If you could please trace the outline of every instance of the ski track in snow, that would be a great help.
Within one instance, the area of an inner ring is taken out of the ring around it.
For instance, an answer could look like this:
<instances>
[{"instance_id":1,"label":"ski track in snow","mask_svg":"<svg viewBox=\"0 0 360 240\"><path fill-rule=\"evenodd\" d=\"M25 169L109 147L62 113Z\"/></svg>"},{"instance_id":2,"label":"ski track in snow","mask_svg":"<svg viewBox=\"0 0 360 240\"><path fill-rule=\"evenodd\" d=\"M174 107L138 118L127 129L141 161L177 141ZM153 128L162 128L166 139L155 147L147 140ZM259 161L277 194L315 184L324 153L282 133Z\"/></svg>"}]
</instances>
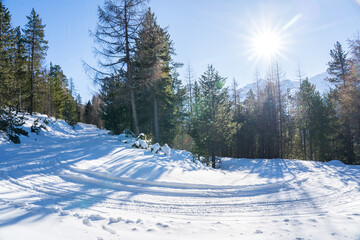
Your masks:
<instances>
[{"instance_id":1,"label":"ski track in snow","mask_svg":"<svg viewBox=\"0 0 360 240\"><path fill-rule=\"evenodd\" d=\"M360 166L349 167L335 162L326 164L317 162L278 159L270 160L222 159L222 170L214 170L199 164L192 163L190 155L183 151L172 150L172 156L155 155L145 150L131 148L131 141L125 144L121 138L109 135L104 131L82 123L77 130L73 130L61 122L57 122L40 136L22 137L23 143L19 145L0 143L0 238L2 229L34 217L43 218L54 214L63 218L73 218L83 226L89 229L98 229L96 233L108 234L104 239L112 238L116 239L126 232L129 239L136 239L140 233L162 239L171 234L187 239L190 235L196 238L206 238L221 233L223 237L234 238L242 236L246 239L254 239L267 233L266 239L288 239L300 235L295 239L313 239L317 231L300 231L302 225L309 226L320 226L330 239L360 239L360 230L334 227L329 219L337 216L352 225L360 222ZM144 219L123 219L112 214L116 214L133 217L140 216ZM17 209L22 212L9 217L4 217L12 209ZM238 221L249 229L234 227ZM280 221L283 226L275 231L272 226L278 226ZM196 226L196 230L187 228L188 224ZM251 228L261 226L266 229L253 229L249 232ZM296 232L291 232L290 224ZM214 219L221 221L213 223Z\"/></svg>"}]
</instances>

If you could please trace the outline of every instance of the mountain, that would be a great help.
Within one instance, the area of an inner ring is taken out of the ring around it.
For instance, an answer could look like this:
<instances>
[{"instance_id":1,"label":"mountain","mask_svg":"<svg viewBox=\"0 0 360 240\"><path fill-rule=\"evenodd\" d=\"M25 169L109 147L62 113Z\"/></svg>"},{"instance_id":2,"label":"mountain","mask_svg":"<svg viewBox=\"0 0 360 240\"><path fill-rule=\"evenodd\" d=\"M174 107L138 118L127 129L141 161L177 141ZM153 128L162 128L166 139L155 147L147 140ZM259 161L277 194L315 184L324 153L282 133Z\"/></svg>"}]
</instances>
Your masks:
<instances>
[{"instance_id":1,"label":"mountain","mask_svg":"<svg viewBox=\"0 0 360 240\"><path fill-rule=\"evenodd\" d=\"M309 82L315 85L316 86L316 90L320 92L322 95L327 92L328 92L331 86L325 79L329 75L325 72L314 76L310 78L309 77ZM281 81L281 88L283 93L285 92L289 92L293 94L298 91L300 86L300 82L297 80L295 80L286 79ZM251 89L255 94L257 90L257 86L256 82L255 82L247 84L243 87L242 87L237 91L239 96L240 96L241 101L245 100L247 94ZM259 82L259 86L260 88L264 88L266 81L265 79L260 79ZM230 92L230 96L233 96L232 92Z\"/></svg>"}]
</instances>

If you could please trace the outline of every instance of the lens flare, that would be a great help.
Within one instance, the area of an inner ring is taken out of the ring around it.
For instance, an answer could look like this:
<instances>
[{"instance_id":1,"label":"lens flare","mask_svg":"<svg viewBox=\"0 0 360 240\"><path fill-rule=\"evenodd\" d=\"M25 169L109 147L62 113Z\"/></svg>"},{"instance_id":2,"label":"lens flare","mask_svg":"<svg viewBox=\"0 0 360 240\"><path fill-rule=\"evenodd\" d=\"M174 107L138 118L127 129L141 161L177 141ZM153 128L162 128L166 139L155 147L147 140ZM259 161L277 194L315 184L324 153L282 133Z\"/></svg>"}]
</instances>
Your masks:
<instances>
[{"instance_id":1,"label":"lens flare","mask_svg":"<svg viewBox=\"0 0 360 240\"><path fill-rule=\"evenodd\" d=\"M281 38L276 32L266 31L255 35L252 41L252 46L254 54L259 57L264 57L269 59L275 57L279 52L280 51L282 42L281 43Z\"/></svg>"}]
</instances>

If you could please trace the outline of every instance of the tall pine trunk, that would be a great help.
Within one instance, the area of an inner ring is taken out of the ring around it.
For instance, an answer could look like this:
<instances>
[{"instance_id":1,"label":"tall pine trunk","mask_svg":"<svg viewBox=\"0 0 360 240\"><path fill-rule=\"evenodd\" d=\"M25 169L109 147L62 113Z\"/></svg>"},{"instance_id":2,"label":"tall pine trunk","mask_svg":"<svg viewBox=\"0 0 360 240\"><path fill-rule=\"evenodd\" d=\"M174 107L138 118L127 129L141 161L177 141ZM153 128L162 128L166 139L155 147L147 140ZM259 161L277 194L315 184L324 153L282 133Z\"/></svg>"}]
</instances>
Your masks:
<instances>
[{"instance_id":1,"label":"tall pine trunk","mask_svg":"<svg viewBox=\"0 0 360 240\"><path fill-rule=\"evenodd\" d=\"M212 100L212 115L211 132L211 152L212 164L212 168L214 168L216 167L215 160L216 162L215 151L215 123L214 125L215 119L215 100L213 95Z\"/></svg>"},{"instance_id":2,"label":"tall pine trunk","mask_svg":"<svg viewBox=\"0 0 360 240\"><path fill-rule=\"evenodd\" d=\"M29 111L31 116L33 113L33 90L34 74L34 46L35 48L34 43L32 43L31 50L31 62L30 73L31 71L30 80L30 106Z\"/></svg>"},{"instance_id":3,"label":"tall pine trunk","mask_svg":"<svg viewBox=\"0 0 360 240\"><path fill-rule=\"evenodd\" d=\"M154 128L155 140L158 144L160 141L159 132L158 115L158 110L157 99L158 98L154 97L154 103L153 101L154 107Z\"/></svg>"}]
</instances>

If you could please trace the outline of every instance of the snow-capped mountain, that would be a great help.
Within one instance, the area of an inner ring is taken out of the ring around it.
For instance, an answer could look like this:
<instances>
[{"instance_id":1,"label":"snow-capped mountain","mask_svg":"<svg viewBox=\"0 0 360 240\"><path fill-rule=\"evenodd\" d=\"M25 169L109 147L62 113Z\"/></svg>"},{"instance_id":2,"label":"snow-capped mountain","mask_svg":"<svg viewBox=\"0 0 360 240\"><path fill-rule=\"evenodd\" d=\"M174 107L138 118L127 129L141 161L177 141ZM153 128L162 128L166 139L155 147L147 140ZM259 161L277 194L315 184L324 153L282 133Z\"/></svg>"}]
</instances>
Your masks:
<instances>
[{"instance_id":1,"label":"snow-capped mountain","mask_svg":"<svg viewBox=\"0 0 360 240\"><path fill-rule=\"evenodd\" d=\"M328 75L326 72L314 76L310 78L309 77L309 82L315 85L316 86L316 90L323 94L330 90L330 83L325 80ZM298 90L300 86L300 82L297 80L295 80L286 79L281 81L281 86L282 92L287 92L294 93ZM256 82L254 82L246 85L242 87L237 91L242 101L246 98L247 93L251 90L255 93L257 90L257 86ZM260 79L259 82L259 86L260 88L264 88L266 81L265 79ZM232 92L230 92L230 96L233 96Z\"/></svg>"}]
</instances>

